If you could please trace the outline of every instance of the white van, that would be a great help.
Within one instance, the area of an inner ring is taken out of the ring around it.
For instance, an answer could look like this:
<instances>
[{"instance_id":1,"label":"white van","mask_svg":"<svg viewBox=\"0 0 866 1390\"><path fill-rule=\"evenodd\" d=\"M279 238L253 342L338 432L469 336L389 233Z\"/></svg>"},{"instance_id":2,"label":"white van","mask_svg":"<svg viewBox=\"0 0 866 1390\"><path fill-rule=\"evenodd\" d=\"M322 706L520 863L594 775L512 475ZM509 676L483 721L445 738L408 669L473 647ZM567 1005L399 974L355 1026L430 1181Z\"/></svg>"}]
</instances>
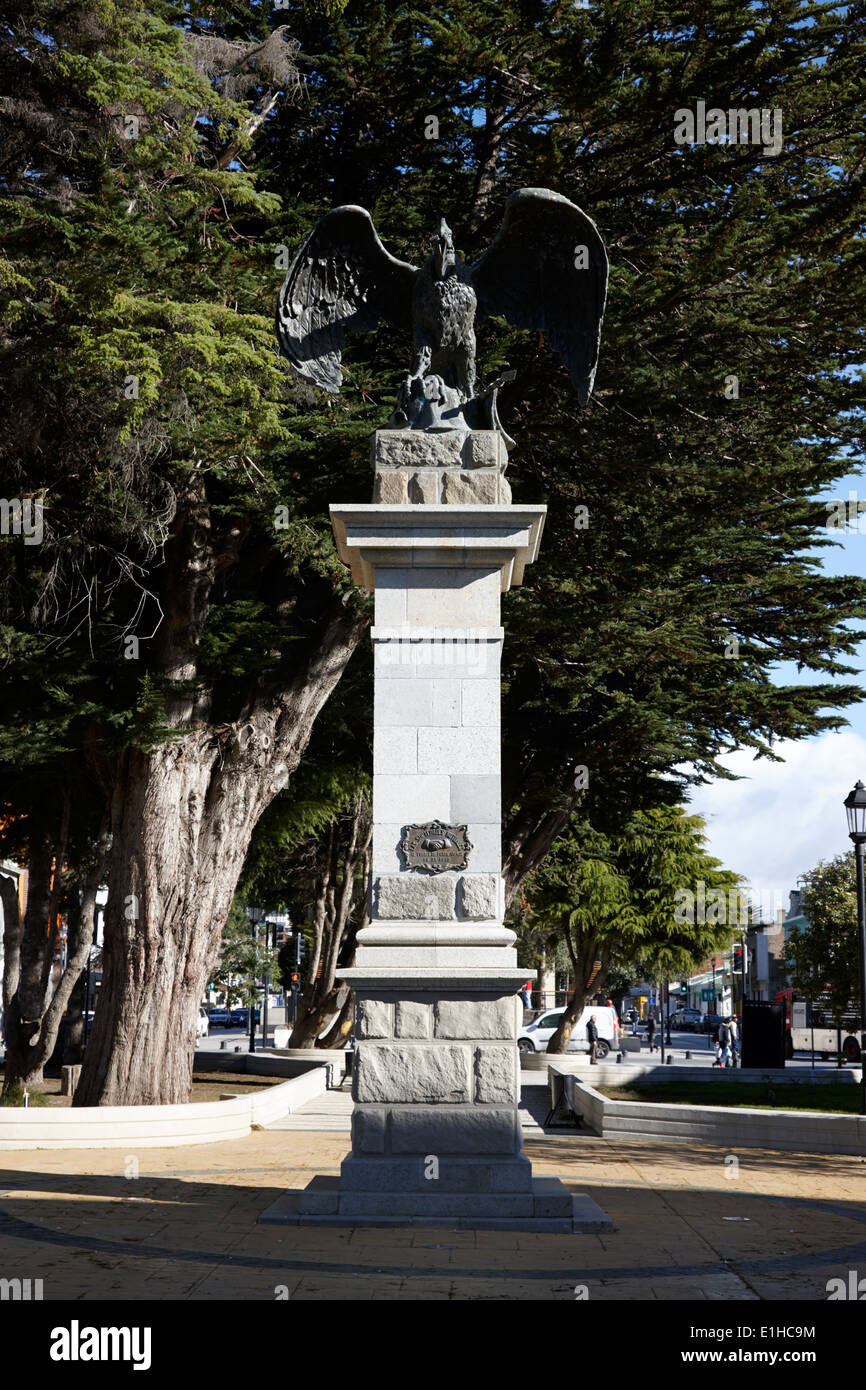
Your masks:
<instances>
[{"instance_id":1,"label":"white van","mask_svg":"<svg viewBox=\"0 0 866 1390\"><path fill-rule=\"evenodd\" d=\"M597 1055L600 1060L618 1046L619 1022L614 1008L607 1006L589 1005L574 1026L567 1048L568 1052L582 1051L589 1052L589 1046L586 1035L586 1024L591 1015L595 1017L599 1038ZM558 1027L565 1008L546 1011L534 1022L520 1030L518 1037L518 1048L521 1053L544 1052L550 1039Z\"/></svg>"}]
</instances>

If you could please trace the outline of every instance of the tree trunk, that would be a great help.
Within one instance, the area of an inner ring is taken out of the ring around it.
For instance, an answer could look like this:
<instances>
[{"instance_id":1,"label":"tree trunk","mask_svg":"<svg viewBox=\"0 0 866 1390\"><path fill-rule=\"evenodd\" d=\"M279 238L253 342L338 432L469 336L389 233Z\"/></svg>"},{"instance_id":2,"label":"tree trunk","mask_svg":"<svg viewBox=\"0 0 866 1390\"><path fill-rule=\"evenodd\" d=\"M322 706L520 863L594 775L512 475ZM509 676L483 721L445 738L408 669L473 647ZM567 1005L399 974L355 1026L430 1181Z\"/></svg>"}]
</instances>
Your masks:
<instances>
[{"instance_id":1,"label":"tree trunk","mask_svg":"<svg viewBox=\"0 0 866 1390\"><path fill-rule=\"evenodd\" d=\"M367 624L338 601L321 639L289 688L256 702L250 717L217 731L205 726L150 751L128 750L116 781L112 804L112 840L101 990L74 1105L183 1103L189 1099L198 1009L220 950L221 936L256 821L298 765L319 712L338 681Z\"/></svg>"},{"instance_id":2,"label":"tree trunk","mask_svg":"<svg viewBox=\"0 0 866 1390\"><path fill-rule=\"evenodd\" d=\"M7 1049L3 1093L9 1095L22 1084L26 1089L42 1085L44 1067L53 1054L65 1012L85 966L92 941L96 896L106 864L107 842L105 827L99 838L95 861L81 888L81 900L68 911L68 950L66 964L50 1000L49 996L56 943L57 912L60 900L61 857L68 820L66 814L56 852L43 845L32 856L28 889L28 905L17 951L13 954L9 976L4 982ZM4 915L12 908L4 892ZM17 897L13 908L17 923Z\"/></svg>"},{"instance_id":3,"label":"tree trunk","mask_svg":"<svg viewBox=\"0 0 866 1390\"><path fill-rule=\"evenodd\" d=\"M42 1063L31 1049L37 1038L46 1003L45 972L45 956L50 951L53 955L53 927L51 915L53 848L47 840L31 848L27 903L22 930L10 956L7 936L7 969L11 968L10 983L5 1009L6 1055L3 1093L6 1097L21 1084L27 1087L42 1083Z\"/></svg>"},{"instance_id":4,"label":"tree trunk","mask_svg":"<svg viewBox=\"0 0 866 1390\"><path fill-rule=\"evenodd\" d=\"M353 991L345 985L345 996L341 1009L330 1030L319 1040L319 1046L324 1049L336 1049L345 1047L351 1034L354 1024L353 1011L354 1001Z\"/></svg>"},{"instance_id":5,"label":"tree trunk","mask_svg":"<svg viewBox=\"0 0 866 1390\"><path fill-rule=\"evenodd\" d=\"M531 804L520 809L512 822L503 829L503 872L506 909L510 906L516 894L525 881L541 864L574 813L574 803L565 803L555 810L539 812L537 807Z\"/></svg>"},{"instance_id":6,"label":"tree trunk","mask_svg":"<svg viewBox=\"0 0 866 1390\"><path fill-rule=\"evenodd\" d=\"M85 1013L87 1006L86 992L87 972L84 968L71 992L65 1027L61 1026L62 1030L62 1049L60 1059L61 1065L70 1065L81 1064L83 1058Z\"/></svg>"},{"instance_id":7,"label":"tree trunk","mask_svg":"<svg viewBox=\"0 0 866 1390\"><path fill-rule=\"evenodd\" d=\"M129 746L108 771L94 760L110 798L112 843L105 922L102 986L74 1105L181 1103L189 1098L198 1009L220 949L221 936L255 823L297 767L319 712L331 693L369 622L352 607L350 597L335 597L306 617L295 639L299 655L291 675L267 684L256 677L237 702L234 720L212 724L215 684L198 673L199 650L217 575L237 562L247 532L233 524L221 535L216 534L204 476L196 471L187 480L166 553L160 596L163 616L153 661L165 699L162 741L149 747Z\"/></svg>"},{"instance_id":8,"label":"tree trunk","mask_svg":"<svg viewBox=\"0 0 866 1390\"><path fill-rule=\"evenodd\" d=\"M0 875L0 898L3 910L3 953L2 1006L4 1030L6 1041L6 1077L10 1072L10 1017L13 999L17 992L20 974L21 923L17 883L4 875ZM4 1092L11 1088L8 1083L4 1087Z\"/></svg>"},{"instance_id":9,"label":"tree trunk","mask_svg":"<svg viewBox=\"0 0 866 1390\"><path fill-rule=\"evenodd\" d=\"M572 942L571 933L566 926L564 934L574 972L574 989L558 1027L548 1043L546 1052L560 1054L566 1052L574 1028L591 999L603 985L610 966L610 948L605 945L599 945L594 937L579 936L577 946Z\"/></svg>"},{"instance_id":10,"label":"tree trunk","mask_svg":"<svg viewBox=\"0 0 866 1390\"><path fill-rule=\"evenodd\" d=\"M475 181L469 212L469 226L472 236L478 231L484 220L491 195L496 184L498 166L508 108L500 86L492 75L485 76L485 120L479 152Z\"/></svg>"},{"instance_id":11,"label":"tree trunk","mask_svg":"<svg viewBox=\"0 0 866 1390\"><path fill-rule=\"evenodd\" d=\"M318 873L315 880L315 901L313 917L313 939L308 982L301 1000L299 1016L290 1039L290 1047L327 1046L318 1036L334 1014L338 1015L327 1035L338 1037L351 1030L351 994L336 978L337 964L350 965L353 958L357 932L366 920L366 894L372 831L372 813L370 803L358 794L348 815L341 816L331 824L325 840L317 847Z\"/></svg>"}]
</instances>

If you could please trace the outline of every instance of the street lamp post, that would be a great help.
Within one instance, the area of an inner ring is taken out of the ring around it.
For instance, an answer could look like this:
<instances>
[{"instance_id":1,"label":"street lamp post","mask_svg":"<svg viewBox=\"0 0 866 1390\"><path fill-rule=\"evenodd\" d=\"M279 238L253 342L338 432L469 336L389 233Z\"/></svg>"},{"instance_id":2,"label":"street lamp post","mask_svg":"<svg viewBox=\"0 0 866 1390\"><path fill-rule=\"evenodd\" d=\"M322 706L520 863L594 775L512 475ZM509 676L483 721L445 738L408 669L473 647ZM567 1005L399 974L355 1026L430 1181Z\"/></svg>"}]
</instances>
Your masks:
<instances>
[{"instance_id":1,"label":"street lamp post","mask_svg":"<svg viewBox=\"0 0 866 1390\"><path fill-rule=\"evenodd\" d=\"M263 1047L267 1050L268 1042L268 1000L270 989L270 980L269 971L266 967L264 974L264 984L262 1014L262 1031ZM265 947L266 955L270 950L272 923L265 921L264 926ZM273 924L274 937L276 933L276 924Z\"/></svg>"},{"instance_id":2,"label":"street lamp post","mask_svg":"<svg viewBox=\"0 0 866 1390\"><path fill-rule=\"evenodd\" d=\"M255 1027L256 963L255 959L256 953L254 949L253 965L250 986L249 1027L249 1053L255 1053ZM246 911L252 925L253 937L254 944L257 943L258 924L264 915L262 907L249 906Z\"/></svg>"},{"instance_id":3,"label":"street lamp post","mask_svg":"<svg viewBox=\"0 0 866 1390\"><path fill-rule=\"evenodd\" d=\"M864 869L864 854L866 850L866 786L859 780L845 801L849 835L854 844L856 872L860 987L860 1012L861 1114L866 1116L866 873Z\"/></svg>"}]
</instances>

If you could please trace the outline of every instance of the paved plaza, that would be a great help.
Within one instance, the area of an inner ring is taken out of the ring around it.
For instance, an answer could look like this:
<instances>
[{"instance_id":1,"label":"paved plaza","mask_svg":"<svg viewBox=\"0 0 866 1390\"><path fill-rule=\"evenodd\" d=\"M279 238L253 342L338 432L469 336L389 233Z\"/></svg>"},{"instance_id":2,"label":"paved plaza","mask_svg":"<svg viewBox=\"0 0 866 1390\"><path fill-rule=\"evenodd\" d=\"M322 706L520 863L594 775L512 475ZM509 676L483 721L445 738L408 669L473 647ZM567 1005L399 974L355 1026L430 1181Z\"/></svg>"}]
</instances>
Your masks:
<instances>
[{"instance_id":1,"label":"paved plaza","mask_svg":"<svg viewBox=\"0 0 866 1390\"><path fill-rule=\"evenodd\" d=\"M279 1124L236 1141L171 1149L7 1152L0 1155L0 1277L42 1278L45 1299L118 1300L430 1299L441 1300L826 1300L828 1279L866 1274L866 1160L856 1157L727 1150L638 1140L608 1141L570 1131L544 1132L538 1118L544 1102L543 1088L525 1087L521 1112L525 1149L538 1175L560 1177L572 1191L589 1193L610 1215L617 1229L610 1235L551 1235L423 1228L334 1229L260 1226L258 1216L288 1188L302 1188L317 1174L336 1175L349 1147L349 1096L339 1090L318 1098Z\"/></svg>"}]
</instances>

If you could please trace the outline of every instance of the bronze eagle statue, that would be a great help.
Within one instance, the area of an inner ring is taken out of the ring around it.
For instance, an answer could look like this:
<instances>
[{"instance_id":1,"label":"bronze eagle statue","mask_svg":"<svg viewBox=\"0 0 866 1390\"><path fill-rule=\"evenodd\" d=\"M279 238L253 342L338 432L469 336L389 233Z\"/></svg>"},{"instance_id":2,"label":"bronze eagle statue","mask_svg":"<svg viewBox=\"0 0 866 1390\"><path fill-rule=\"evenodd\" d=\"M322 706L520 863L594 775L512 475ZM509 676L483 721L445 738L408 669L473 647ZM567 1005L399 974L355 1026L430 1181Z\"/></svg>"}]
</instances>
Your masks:
<instances>
[{"instance_id":1,"label":"bronze eagle statue","mask_svg":"<svg viewBox=\"0 0 866 1390\"><path fill-rule=\"evenodd\" d=\"M433 236L430 256L420 269L391 255L382 244L368 211L356 205L339 206L323 216L297 252L278 297L276 329L280 350L303 375L327 391L338 391L342 382L341 355L348 332L369 332L383 322L412 333L415 348L410 374L401 385L391 426L435 429L496 427L495 391L508 374L476 396L475 324L499 314L513 326L538 332L565 363L581 405L586 405L594 383L608 280L608 258L596 226L584 212L565 197L546 189L524 188L509 196L502 225L485 255L469 266L456 253L451 231L443 218Z\"/></svg>"}]
</instances>

